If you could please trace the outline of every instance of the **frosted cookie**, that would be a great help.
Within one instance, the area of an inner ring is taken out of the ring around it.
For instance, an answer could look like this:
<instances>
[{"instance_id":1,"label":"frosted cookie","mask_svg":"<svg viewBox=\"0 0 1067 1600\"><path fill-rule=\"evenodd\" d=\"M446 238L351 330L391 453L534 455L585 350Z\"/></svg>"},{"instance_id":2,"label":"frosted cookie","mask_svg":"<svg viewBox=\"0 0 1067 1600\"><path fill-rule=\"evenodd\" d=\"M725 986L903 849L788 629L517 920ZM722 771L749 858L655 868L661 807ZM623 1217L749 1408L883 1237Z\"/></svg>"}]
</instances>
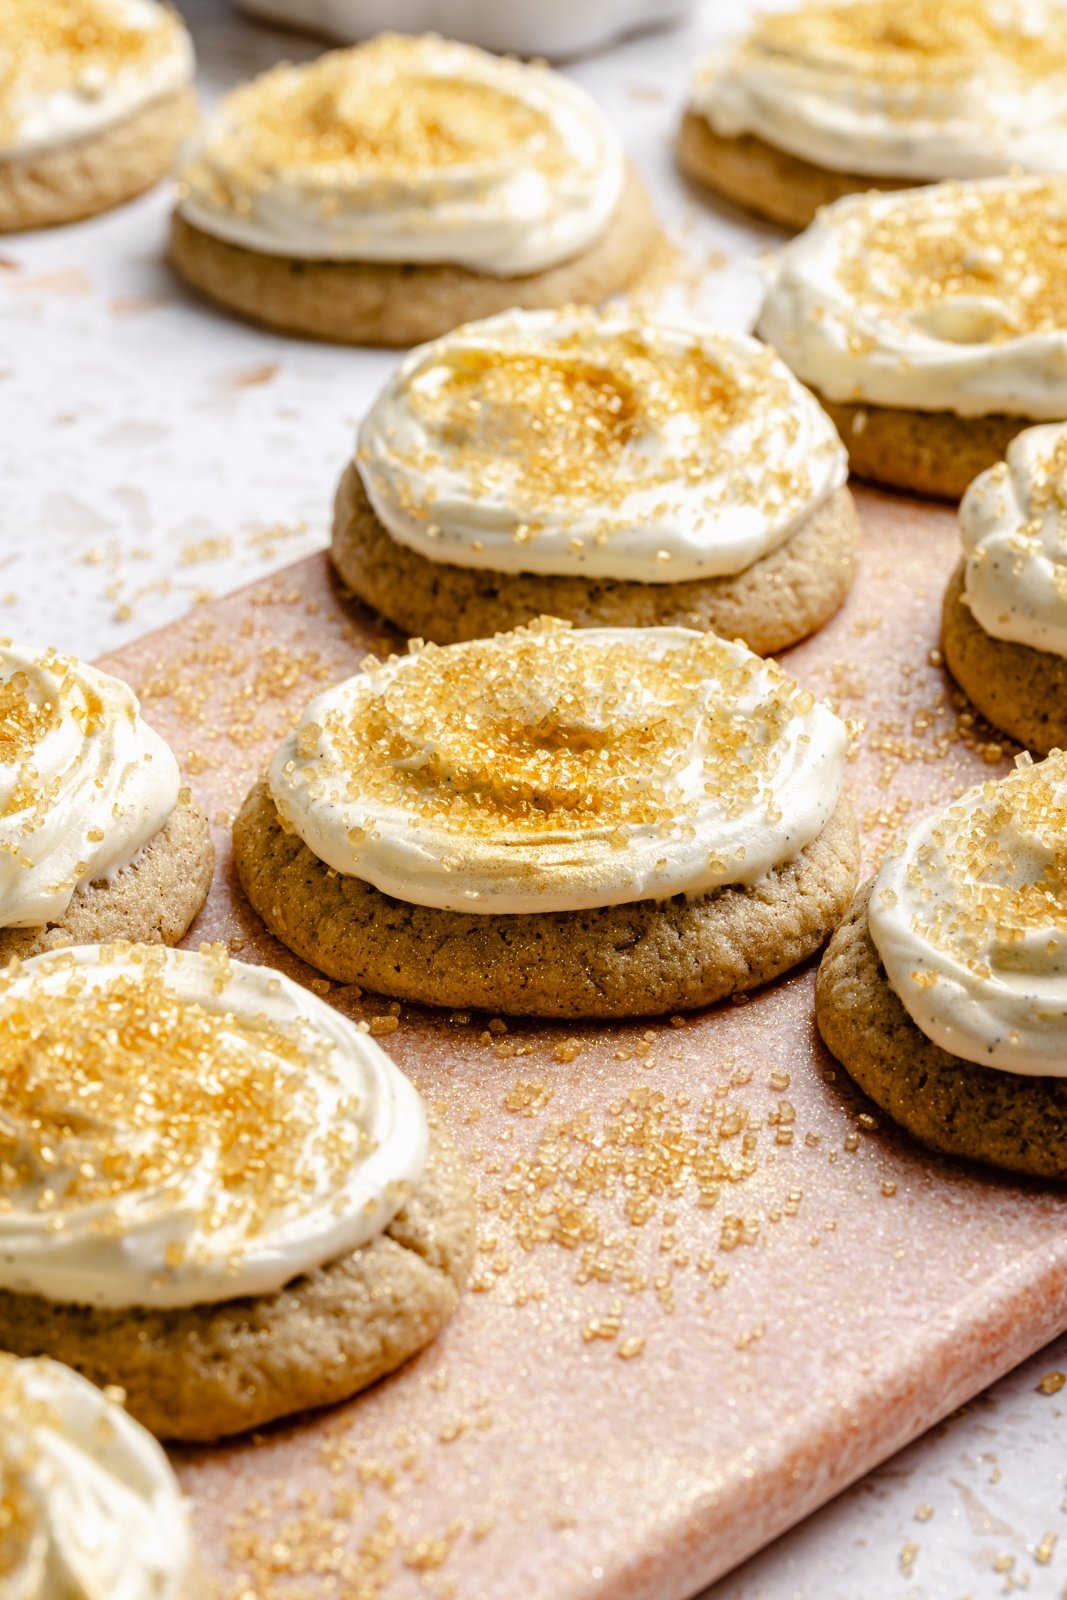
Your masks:
<instances>
[{"instance_id":1,"label":"frosted cookie","mask_svg":"<svg viewBox=\"0 0 1067 1600\"><path fill-rule=\"evenodd\" d=\"M370 410L335 501L333 560L346 585L406 633L444 643L483 637L549 614L582 626L683 625L741 638L760 654L781 650L819 627L843 601L855 574L860 530L846 482L848 459L831 422L773 353L747 337L570 308L560 312L512 313L460 329L405 358Z\"/></svg>"},{"instance_id":2,"label":"frosted cookie","mask_svg":"<svg viewBox=\"0 0 1067 1600\"><path fill-rule=\"evenodd\" d=\"M816 985L816 1014L822 1038L865 1092L918 1139L936 1150L1043 1177L1067 1179L1067 754L1056 752L1038 766L1023 756L1008 778L983 784L924 820L891 850L876 878L865 886L826 951Z\"/></svg>"},{"instance_id":3,"label":"frosted cookie","mask_svg":"<svg viewBox=\"0 0 1067 1600\"><path fill-rule=\"evenodd\" d=\"M281 65L233 93L193 146L183 167L170 258L194 288L239 314L286 331L344 343L408 345L435 337L461 323L515 306L534 308L600 300L629 284L655 247L657 232L643 189L626 163L620 143L591 98L578 85L542 66L528 66L438 38L382 35L368 44L326 54L307 66Z\"/></svg>"},{"instance_id":4,"label":"frosted cookie","mask_svg":"<svg viewBox=\"0 0 1067 1600\"><path fill-rule=\"evenodd\" d=\"M208 1440L345 1398L395 1368L430 1340L454 1311L474 1250L473 1202L458 1156L444 1132L431 1128L417 1091L362 1028L271 969L230 962L221 950L198 953L118 944L39 956L0 980L0 1153L0 1347L62 1359L97 1383L122 1385L130 1413L163 1438Z\"/></svg>"},{"instance_id":5,"label":"frosted cookie","mask_svg":"<svg viewBox=\"0 0 1067 1600\"><path fill-rule=\"evenodd\" d=\"M138 701L126 684L78 660L0 641L0 962L62 944L95 942L118 938L177 943L204 903L211 881L214 857L207 819L180 781L178 765L166 743L141 719Z\"/></svg>"},{"instance_id":6,"label":"frosted cookie","mask_svg":"<svg viewBox=\"0 0 1067 1600\"><path fill-rule=\"evenodd\" d=\"M1017 169L1067 173L1067 15L1057 0L954 0L946 5L925 0L837 0L759 16L750 32L715 49L697 65L679 145L680 163L689 175L730 200L788 227L806 228L819 208L855 191L897 188L924 181L1003 175Z\"/></svg>"},{"instance_id":7,"label":"frosted cookie","mask_svg":"<svg viewBox=\"0 0 1067 1600\"><path fill-rule=\"evenodd\" d=\"M0 0L0 233L68 223L104 211L148 189L170 173L180 143L196 123L192 41L176 13L154 0Z\"/></svg>"},{"instance_id":8,"label":"frosted cookie","mask_svg":"<svg viewBox=\"0 0 1067 1600\"><path fill-rule=\"evenodd\" d=\"M1046 425L1021 432L1008 448L1007 459L984 472L969 488L960 507L960 528L965 556L949 584L943 611L943 648L948 668L984 716L1018 742L1041 755L1056 747L1067 748L1067 425Z\"/></svg>"},{"instance_id":9,"label":"frosted cookie","mask_svg":"<svg viewBox=\"0 0 1067 1600\"><path fill-rule=\"evenodd\" d=\"M855 823L841 786L847 734L842 724L773 664L713 635L668 628L577 630L546 620L512 634L365 663L362 671L313 700L246 801L234 827L235 863L249 901L277 937L321 971L407 1000L546 1016L619 1017L700 1008L767 981L816 952L848 904L858 869Z\"/></svg>"},{"instance_id":10,"label":"frosted cookie","mask_svg":"<svg viewBox=\"0 0 1067 1600\"><path fill-rule=\"evenodd\" d=\"M757 329L819 398L841 430L855 474L897 487L958 499L975 476L1002 457L1012 437L1032 421L1061 420L1067 413L1067 309L1062 262L1067 245L1067 178L1017 178L943 184L901 193L853 197L830 207L782 253Z\"/></svg>"},{"instance_id":11,"label":"frosted cookie","mask_svg":"<svg viewBox=\"0 0 1067 1600\"><path fill-rule=\"evenodd\" d=\"M0 1582L6 1600L168 1600L198 1600L201 1592L185 1501L161 1446L110 1397L64 1366L47 1359L19 1359L0 1352Z\"/></svg>"}]
</instances>

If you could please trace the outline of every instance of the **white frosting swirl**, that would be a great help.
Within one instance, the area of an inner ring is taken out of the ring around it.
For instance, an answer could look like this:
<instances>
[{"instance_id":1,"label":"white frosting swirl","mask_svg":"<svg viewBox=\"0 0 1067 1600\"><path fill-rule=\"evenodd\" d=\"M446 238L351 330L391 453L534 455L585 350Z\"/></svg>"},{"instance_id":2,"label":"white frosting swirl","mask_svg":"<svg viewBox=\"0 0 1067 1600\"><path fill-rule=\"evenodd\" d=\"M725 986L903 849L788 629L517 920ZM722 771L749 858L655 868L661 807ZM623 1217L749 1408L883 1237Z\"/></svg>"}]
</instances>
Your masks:
<instances>
[{"instance_id":1,"label":"white frosting swirl","mask_svg":"<svg viewBox=\"0 0 1067 1600\"><path fill-rule=\"evenodd\" d=\"M74 949L34 958L0 980L0 1288L70 1304L154 1307L192 1306L275 1292L296 1277L358 1248L388 1227L424 1170L429 1135L418 1093L364 1030L272 969L229 962L224 955L120 945Z\"/></svg>"},{"instance_id":2,"label":"white frosting swirl","mask_svg":"<svg viewBox=\"0 0 1067 1600\"><path fill-rule=\"evenodd\" d=\"M281 817L327 865L409 903L474 913L511 914L577 910L751 883L806 846L822 830L840 795L846 736L843 725L772 663L716 636L675 628L573 630L555 621L444 649L430 645L365 669L312 701L270 765L270 787Z\"/></svg>"},{"instance_id":3,"label":"white frosting swirl","mask_svg":"<svg viewBox=\"0 0 1067 1600\"><path fill-rule=\"evenodd\" d=\"M190 1600L195 1564L186 1505L165 1453L153 1437L101 1391L68 1368L47 1359L20 1360L0 1352L0 1592L9 1600Z\"/></svg>"},{"instance_id":4,"label":"white frosting swirl","mask_svg":"<svg viewBox=\"0 0 1067 1600\"><path fill-rule=\"evenodd\" d=\"M0 927L39 927L62 916L78 886L111 876L132 862L142 847L163 827L179 800L179 765L164 741L141 720L137 698L126 684L74 659L0 642Z\"/></svg>"},{"instance_id":5,"label":"white frosting swirl","mask_svg":"<svg viewBox=\"0 0 1067 1600\"><path fill-rule=\"evenodd\" d=\"M1017 167L1040 172L1067 172L1067 12L1059 0L862 0L836 1L760 17L750 35L716 50L698 64L690 103L721 136L755 135L771 145L824 168L885 178L944 179L998 175Z\"/></svg>"},{"instance_id":6,"label":"white frosting swirl","mask_svg":"<svg viewBox=\"0 0 1067 1600\"><path fill-rule=\"evenodd\" d=\"M1007 459L982 473L970 486L960 506L960 531L966 555L964 598L975 618L987 634L1067 658L1067 424L1043 426L1025 430L1008 445Z\"/></svg>"},{"instance_id":7,"label":"white frosting swirl","mask_svg":"<svg viewBox=\"0 0 1067 1600\"><path fill-rule=\"evenodd\" d=\"M1067 180L1032 178L949 183L914 190L849 197L821 211L812 226L783 251L758 324L758 333L776 347L796 374L829 400L954 413L966 417L999 413L1042 420L1067 416L1067 299L1062 264L1067 242Z\"/></svg>"},{"instance_id":8,"label":"white frosting swirl","mask_svg":"<svg viewBox=\"0 0 1067 1600\"><path fill-rule=\"evenodd\" d=\"M194 67L192 40L176 13L152 0L0 0L0 159L25 156L95 135L192 82Z\"/></svg>"},{"instance_id":9,"label":"white frosting swirl","mask_svg":"<svg viewBox=\"0 0 1067 1600\"><path fill-rule=\"evenodd\" d=\"M619 141L585 90L548 68L528 66L432 36L417 38L383 35L366 45L326 54L307 66L281 65L231 94L191 148L181 176L180 209L190 223L211 235L262 253L319 260L452 264L503 277L539 272L580 253L600 237L618 206L625 166Z\"/></svg>"},{"instance_id":10,"label":"white frosting swirl","mask_svg":"<svg viewBox=\"0 0 1067 1600\"><path fill-rule=\"evenodd\" d=\"M826 414L769 350L745 336L712 333L694 324L657 324L624 315L571 309L559 312L511 313L469 325L411 353L399 366L362 424L357 462L373 508L392 537L431 560L509 573L572 574L662 584L739 572L786 541L846 480L847 456Z\"/></svg>"},{"instance_id":11,"label":"white frosting swirl","mask_svg":"<svg viewBox=\"0 0 1067 1600\"><path fill-rule=\"evenodd\" d=\"M869 905L870 932L892 986L920 1030L941 1047L962 1059L1021 1075L1067 1076L1067 753L1055 752L1037 766L1024 756L1009 777L977 786L954 804L921 821L889 854L875 881Z\"/></svg>"}]
</instances>

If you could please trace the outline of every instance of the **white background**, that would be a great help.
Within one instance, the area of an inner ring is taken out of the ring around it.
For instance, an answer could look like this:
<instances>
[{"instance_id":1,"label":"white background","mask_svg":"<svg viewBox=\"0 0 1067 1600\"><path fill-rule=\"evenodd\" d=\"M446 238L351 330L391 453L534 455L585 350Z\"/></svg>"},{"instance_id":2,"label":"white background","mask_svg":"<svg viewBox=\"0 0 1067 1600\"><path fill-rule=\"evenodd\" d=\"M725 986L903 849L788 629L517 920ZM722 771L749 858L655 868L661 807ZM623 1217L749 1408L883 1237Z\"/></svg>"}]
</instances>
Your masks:
<instances>
[{"instance_id":1,"label":"white background","mask_svg":"<svg viewBox=\"0 0 1067 1600\"><path fill-rule=\"evenodd\" d=\"M332 488L351 447L356 424L393 358L278 339L224 318L186 296L161 261L170 197L165 188L108 217L44 235L0 238L0 632L92 658L184 613L207 595L224 593L326 543ZM1045 1396L1035 1387L1044 1373L1067 1367L1065 1338L713 1589L706 1600L987 1600L1016 1592L1045 1600L1067 1598L1067 1390ZM744 1L699 7L692 23L612 50L572 68L619 126L673 234L703 282L679 294L691 309L733 328L750 323L760 295L761 258L781 236L714 209L682 186L670 150L689 65L701 47L744 16ZM220 0L183 0L197 39L204 97L280 57L309 53L309 45L238 20ZM1061 1536L1047 1564L1037 1559L1047 1534Z\"/></svg>"}]
</instances>

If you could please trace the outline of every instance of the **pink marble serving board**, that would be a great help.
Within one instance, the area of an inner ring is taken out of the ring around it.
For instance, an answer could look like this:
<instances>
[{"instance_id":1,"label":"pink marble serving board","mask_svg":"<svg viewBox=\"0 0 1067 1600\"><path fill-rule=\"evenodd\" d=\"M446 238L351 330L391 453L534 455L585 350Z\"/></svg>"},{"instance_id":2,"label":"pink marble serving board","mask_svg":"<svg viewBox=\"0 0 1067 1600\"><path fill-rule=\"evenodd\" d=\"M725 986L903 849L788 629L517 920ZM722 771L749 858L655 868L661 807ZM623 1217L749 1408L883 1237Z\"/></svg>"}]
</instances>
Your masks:
<instances>
[{"instance_id":1,"label":"pink marble serving board","mask_svg":"<svg viewBox=\"0 0 1067 1600\"><path fill-rule=\"evenodd\" d=\"M467 1155L479 1194L480 1249L472 1288L445 1334L404 1370L347 1406L217 1449L176 1452L208 1571L226 1600L438 1596L442 1600L686 1600L1067 1327L1067 1234L1064 1193L933 1158L884 1123L821 1048L813 1023L811 966L742 1003L688 1018L608 1027L493 1022L404 1008L383 1041L441 1114ZM315 689L352 671L364 650L397 643L372 617L347 607L318 555L132 645L103 662L142 692L146 714L178 751L215 826L219 865L210 901L188 940L228 939L244 960L273 962L308 982L315 976L268 936L241 898L230 869L227 822L288 721ZM789 670L861 724L847 777L873 864L897 827L981 777L1007 769L1013 752L976 724L936 663L940 596L958 551L951 512L867 492L858 496L867 536L860 580L845 610L816 638L788 655ZM389 1003L330 990L354 1016L389 1016Z\"/></svg>"}]
</instances>

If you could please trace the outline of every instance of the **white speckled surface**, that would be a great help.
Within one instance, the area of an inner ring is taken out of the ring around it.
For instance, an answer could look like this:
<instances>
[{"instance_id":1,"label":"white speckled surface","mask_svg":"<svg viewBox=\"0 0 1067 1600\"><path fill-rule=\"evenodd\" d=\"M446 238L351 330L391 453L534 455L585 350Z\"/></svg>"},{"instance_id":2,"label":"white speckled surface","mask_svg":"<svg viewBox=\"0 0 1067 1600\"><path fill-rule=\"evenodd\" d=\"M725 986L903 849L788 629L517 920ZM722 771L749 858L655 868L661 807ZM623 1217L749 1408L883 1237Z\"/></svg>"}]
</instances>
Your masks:
<instances>
[{"instance_id":1,"label":"white speckled surface","mask_svg":"<svg viewBox=\"0 0 1067 1600\"><path fill-rule=\"evenodd\" d=\"M390 356L298 344L229 322L187 298L159 260L169 200L163 190L117 213L73 229L0 242L0 630L93 657L184 613L203 592L222 593L325 543L331 492L361 411L389 365ZM1067 1392L1041 1394L1037 1380L1054 1369L1067 1370L1067 1340L1062 1340L716 1587L706 1600L975 1600L1022 1592L1040 1600L1067 1595ZM672 170L669 146L682 77L697 47L745 10L738 4L706 7L687 28L629 44L574 69L618 121L666 217L704 263L713 250L731 258L710 271L701 304L709 314L735 325L752 314L758 295L757 255L778 237L711 210L686 192ZM236 20L219 0L188 0L185 8L197 32L206 94L304 44ZM1046 1563L1041 1541L1051 1533L1061 1537Z\"/></svg>"}]
</instances>

